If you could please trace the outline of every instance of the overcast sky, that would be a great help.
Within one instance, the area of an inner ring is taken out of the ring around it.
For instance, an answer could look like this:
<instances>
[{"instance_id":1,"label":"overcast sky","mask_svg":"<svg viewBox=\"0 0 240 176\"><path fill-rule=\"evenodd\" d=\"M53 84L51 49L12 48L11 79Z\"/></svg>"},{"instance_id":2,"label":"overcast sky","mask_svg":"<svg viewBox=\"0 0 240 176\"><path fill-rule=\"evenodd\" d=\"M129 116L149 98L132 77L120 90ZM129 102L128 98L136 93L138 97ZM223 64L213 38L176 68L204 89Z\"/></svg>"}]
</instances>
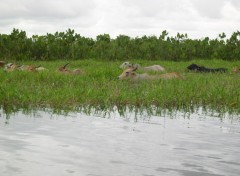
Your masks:
<instances>
[{"instance_id":1,"label":"overcast sky","mask_svg":"<svg viewBox=\"0 0 240 176\"><path fill-rule=\"evenodd\" d=\"M240 30L240 0L0 0L0 33L4 33L8 34L15 28L26 31L29 36L34 34L43 35L56 32L65 31L69 28L74 30L83 36L91 37L95 38L97 35L106 33L111 35L113 38L121 34L127 35L133 37L147 35L154 35L159 36L163 30L167 30L170 35L176 35L177 32L182 33L187 33L190 38L201 38L207 36L214 38L218 37L218 34L225 32L228 38L234 31Z\"/></svg>"}]
</instances>

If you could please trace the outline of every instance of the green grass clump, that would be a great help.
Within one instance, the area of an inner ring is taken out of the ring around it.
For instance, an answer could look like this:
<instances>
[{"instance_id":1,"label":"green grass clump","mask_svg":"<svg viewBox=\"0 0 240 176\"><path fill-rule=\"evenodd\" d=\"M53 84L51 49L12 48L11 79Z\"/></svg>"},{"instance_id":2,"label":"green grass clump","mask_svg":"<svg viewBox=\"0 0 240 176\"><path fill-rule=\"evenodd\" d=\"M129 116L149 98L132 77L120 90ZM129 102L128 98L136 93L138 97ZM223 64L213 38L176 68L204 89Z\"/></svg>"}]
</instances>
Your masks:
<instances>
[{"instance_id":1,"label":"green grass clump","mask_svg":"<svg viewBox=\"0 0 240 176\"><path fill-rule=\"evenodd\" d=\"M50 108L66 110L78 110L84 108L94 108L103 110L110 110L116 107L120 111L127 107L139 109L144 109L151 113L153 108L157 112L164 110L183 110L187 112L193 111L199 107L215 110L218 112L231 112L240 113L240 76L230 71L233 66L240 66L240 62L231 62L215 60L207 61L175 62L144 61L136 60L131 62L139 63L144 66L159 64L165 67L168 72L176 71L182 74L186 80L161 80L134 82L126 80L122 81L117 78L123 71L119 68L121 61L110 62L91 60L84 60L82 61L71 61L68 69L80 68L86 73L83 75L67 75L59 74L56 70L59 66L63 65L67 62L61 61L53 61L43 62L39 61L33 62L25 62L20 64L29 64L40 65L49 69L48 71L34 73L21 71L5 72L2 68L0 71L0 105L7 111L8 109L31 108ZM208 73L194 73L186 71L186 67L192 63L196 63L208 67L226 67L229 71L226 73L218 73L214 74ZM152 74L162 74L160 73L149 73Z\"/></svg>"}]
</instances>

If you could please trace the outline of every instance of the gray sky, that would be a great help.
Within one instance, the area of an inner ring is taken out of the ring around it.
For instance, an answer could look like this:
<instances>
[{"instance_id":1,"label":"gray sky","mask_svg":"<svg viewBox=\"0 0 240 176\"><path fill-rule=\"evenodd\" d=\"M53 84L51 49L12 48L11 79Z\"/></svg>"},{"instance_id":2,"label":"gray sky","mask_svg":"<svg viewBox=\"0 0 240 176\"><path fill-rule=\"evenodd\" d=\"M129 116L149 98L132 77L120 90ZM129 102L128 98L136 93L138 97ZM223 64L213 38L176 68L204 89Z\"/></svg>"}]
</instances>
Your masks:
<instances>
[{"instance_id":1,"label":"gray sky","mask_svg":"<svg viewBox=\"0 0 240 176\"><path fill-rule=\"evenodd\" d=\"M43 35L56 32L65 31L69 28L74 30L83 36L91 37L95 38L97 35L105 33L110 34L112 38L122 34L133 37L145 35L154 35L159 36L163 30L167 30L170 35L176 35L177 32L182 33L187 33L190 38L201 38L207 36L214 38L218 37L219 33L225 32L228 38L234 32L240 29L240 0L0 0L0 33L4 33L8 34L15 28L26 31L29 36L34 34Z\"/></svg>"}]
</instances>

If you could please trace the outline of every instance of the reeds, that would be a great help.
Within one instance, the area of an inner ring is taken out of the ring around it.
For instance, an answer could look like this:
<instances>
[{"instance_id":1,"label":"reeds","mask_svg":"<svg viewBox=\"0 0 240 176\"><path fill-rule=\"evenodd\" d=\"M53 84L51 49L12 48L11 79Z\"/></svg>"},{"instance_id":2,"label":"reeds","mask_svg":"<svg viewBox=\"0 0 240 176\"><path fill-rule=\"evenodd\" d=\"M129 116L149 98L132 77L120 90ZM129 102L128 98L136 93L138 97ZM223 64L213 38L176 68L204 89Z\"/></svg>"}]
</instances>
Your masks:
<instances>
[{"instance_id":1,"label":"reeds","mask_svg":"<svg viewBox=\"0 0 240 176\"><path fill-rule=\"evenodd\" d=\"M67 62L59 61L22 63L27 64L41 65L49 70L35 73L18 71L6 72L0 69L0 104L6 111L10 109L29 108L51 108L65 110L76 110L88 108L95 108L108 111L116 107L120 111L127 107L146 110L150 113L154 111L160 113L165 110L183 110L187 112L194 111L195 108L204 107L221 112L231 112L240 113L240 76L230 71L236 65L240 65L240 62L229 62L216 60L202 61L193 61L202 65L216 67L227 67L229 72L220 74L216 73L197 73L187 72L186 67L193 62L169 62L147 61L142 62L138 59L133 62L139 62L143 65L159 64L164 66L167 72L177 71L185 77L185 80L156 80L136 82L118 80L118 77L122 71L119 66L122 62L108 62L92 60L84 60L82 61L74 61L70 62L69 68L80 68L86 73L83 75L70 75L60 74L56 71L58 67L65 64ZM150 74L162 74L154 72Z\"/></svg>"}]
</instances>

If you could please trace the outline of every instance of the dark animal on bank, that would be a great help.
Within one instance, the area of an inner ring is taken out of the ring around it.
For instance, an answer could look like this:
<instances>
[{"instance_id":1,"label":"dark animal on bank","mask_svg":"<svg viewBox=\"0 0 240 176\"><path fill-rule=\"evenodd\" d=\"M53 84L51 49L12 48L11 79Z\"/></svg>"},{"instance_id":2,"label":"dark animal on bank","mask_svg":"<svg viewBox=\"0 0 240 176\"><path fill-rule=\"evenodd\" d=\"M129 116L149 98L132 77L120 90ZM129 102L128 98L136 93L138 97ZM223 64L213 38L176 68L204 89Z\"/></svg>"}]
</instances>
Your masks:
<instances>
[{"instance_id":1,"label":"dark animal on bank","mask_svg":"<svg viewBox=\"0 0 240 176\"><path fill-rule=\"evenodd\" d=\"M196 64L192 64L190 65L186 68L192 71L201 72L214 73L218 72L223 73L227 71L227 69L225 68L208 68L203 66L199 66Z\"/></svg>"}]
</instances>

